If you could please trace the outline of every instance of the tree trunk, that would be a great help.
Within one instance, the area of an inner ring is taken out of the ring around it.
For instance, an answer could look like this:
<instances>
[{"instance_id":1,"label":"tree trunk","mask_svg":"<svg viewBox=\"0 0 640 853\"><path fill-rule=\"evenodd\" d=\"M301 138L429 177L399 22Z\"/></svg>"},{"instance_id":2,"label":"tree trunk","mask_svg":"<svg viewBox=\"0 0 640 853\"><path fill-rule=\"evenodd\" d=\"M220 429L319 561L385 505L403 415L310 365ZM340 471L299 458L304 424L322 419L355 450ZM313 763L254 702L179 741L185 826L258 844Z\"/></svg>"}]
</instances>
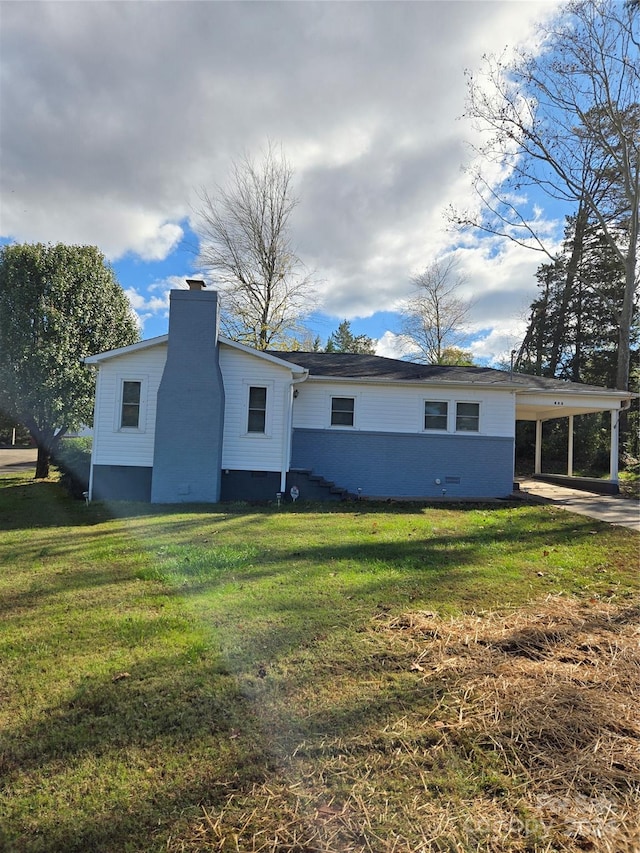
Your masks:
<instances>
[{"instance_id":1,"label":"tree trunk","mask_svg":"<svg viewBox=\"0 0 640 853\"><path fill-rule=\"evenodd\" d=\"M633 303L636 289L635 272L636 261L635 251L631 249L625 263L625 291L619 317L619 338L617 364L616 387L620 390L629 390L630 355L630 338L633 315Z\"/></svg>"},{"instance_id":2,"label":"tree trunk","mask_svg":"<svg viewBox=\"0 0 640 853\"><path fill-rule=\"evenodd\" d=\"M566 269L566 277L559 308L559 316L554 328L549 363L549 376L556 377L562 346L566 341L567 318L570 302L574 295L576 281L583 251L586 227L588 219L587 213L581 198L576 216L571 252Z\"/></svg>"},{"instance_id":3,"label":"tree trunk","mask_svg":"<svg viewBox=\"0 0 640 853\"><path fill-rule=\"evenodd\" d=\"M38 449L35 476L35 479L45 479L49 477L50 461L50 453L48 449L42 445L38 445Z\"/></svg>"}]
</instances>

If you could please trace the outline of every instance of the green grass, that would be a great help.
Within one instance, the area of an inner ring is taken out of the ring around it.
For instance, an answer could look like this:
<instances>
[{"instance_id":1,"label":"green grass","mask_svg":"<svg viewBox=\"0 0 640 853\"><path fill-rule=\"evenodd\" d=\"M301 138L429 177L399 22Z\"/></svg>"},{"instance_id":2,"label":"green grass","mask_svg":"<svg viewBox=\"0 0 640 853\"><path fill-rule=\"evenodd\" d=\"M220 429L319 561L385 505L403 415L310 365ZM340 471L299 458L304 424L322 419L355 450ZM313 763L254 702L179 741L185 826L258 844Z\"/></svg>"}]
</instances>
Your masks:
<instances>
[{"instance_id":1,"label":"green grass","mask_svg":"<svg viewBox=\"0 0 640 853\"><path fill-rule=\"evenodd\" d=\"M10 851L183 851L187 850L386 851L490 849L463 845L460 827L437 847L425 847L425 821L437 804L465 804L486 796L523 808L499 755L471 743L422 763L417 759L439 744L439 733L423 721L453 713L444 685L417 680L408 662L406 645L378 628L382 622L424 610L444 616L512 609L557 593L625 602L637 592L638 534L548 507L517 505L422 506L357 504L276 508L238 506L163 508L132 504L86 506L65 496L56 483L0 477L0 849ZM529 832L530 846L499 849L555 849ZM412 772L396 756L416 756Z\"/></svg>"}]
</instances>

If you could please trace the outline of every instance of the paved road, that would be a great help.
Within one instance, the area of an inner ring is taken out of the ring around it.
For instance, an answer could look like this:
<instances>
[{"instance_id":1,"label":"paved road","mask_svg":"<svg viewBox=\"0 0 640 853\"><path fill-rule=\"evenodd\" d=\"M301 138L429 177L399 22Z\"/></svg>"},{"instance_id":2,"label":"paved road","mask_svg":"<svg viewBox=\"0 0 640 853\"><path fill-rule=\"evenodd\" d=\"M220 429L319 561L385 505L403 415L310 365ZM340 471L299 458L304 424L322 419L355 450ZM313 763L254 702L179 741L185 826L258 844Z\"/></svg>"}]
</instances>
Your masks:
<instances>
[{"instance_id":1,"label":"paved road","mask_svg":"<svg viewBox=\"0 0 640 853\"><path fill-rule=\"evenodd\" d=\"M35 470L35 465L38 451L34 448L23 449L5 448L0 448L0 475Z\"/></svg>"},{"instance_id":2,"label":"paved road","mask_svg":"<svg viewBox=\"0 0 640 853\"><path fill-rule=\"evenodd\" d=\"M640 531L640 503L636 500L610 495L604 495L572 489L546 482L530 479L520 479L520 490L529 494L534 497L551 503L572 512L617 525Z\"/></svg>"}]
</instances>

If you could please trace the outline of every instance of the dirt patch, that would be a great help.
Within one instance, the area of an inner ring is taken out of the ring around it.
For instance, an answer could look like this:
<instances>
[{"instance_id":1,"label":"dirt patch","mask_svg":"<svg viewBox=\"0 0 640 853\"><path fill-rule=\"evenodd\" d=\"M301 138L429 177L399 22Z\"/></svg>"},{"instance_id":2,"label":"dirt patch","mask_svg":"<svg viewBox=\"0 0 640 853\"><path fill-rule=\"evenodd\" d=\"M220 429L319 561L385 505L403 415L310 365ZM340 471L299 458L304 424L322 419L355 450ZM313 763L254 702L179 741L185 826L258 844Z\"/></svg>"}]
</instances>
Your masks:
<instances>
[{"instance_id":1,"label":"dirt patch","mask_svg":"<svg viewBox=\"0 0 640 853\"><path fill-rule=\"evenodd\" d=\"M640 596L618 604L556 596L521 610L448 619L426 612L406 613L397 618L383 612L372 621L370 637L392 654L396 665L391 679L394 707L380 726L353 724L353 733L300 742L291 755L248 791L231 790L222 807L203 804L202 813L167 845L168 851L275 851L285 853L524 853L595 851L599 853L637 853L640 849Z\"/></svg>"},{"instance_id":2,"label":"dirt patch","mask_svg":"<svg viewBox=\"0 0 640 853\"><path fill-rule=\"evenodd\" d=\"M508 614L487 614L446 621L429 614L415 613L390 621L384 630L403 632L414 650L413 667L426 680L438 680L445 688L440 722L454 750L462 737L476 745L496 750L509 773L522 777L528 806L528 822L544 828L556 850L640 851L640 712L638 702L640 690L640 606L637 600L621 605L592 600L578 601L554 596L533 607ZM457 715L451 718L451 707L457 707Z\"/></svg>"}]
</instances>

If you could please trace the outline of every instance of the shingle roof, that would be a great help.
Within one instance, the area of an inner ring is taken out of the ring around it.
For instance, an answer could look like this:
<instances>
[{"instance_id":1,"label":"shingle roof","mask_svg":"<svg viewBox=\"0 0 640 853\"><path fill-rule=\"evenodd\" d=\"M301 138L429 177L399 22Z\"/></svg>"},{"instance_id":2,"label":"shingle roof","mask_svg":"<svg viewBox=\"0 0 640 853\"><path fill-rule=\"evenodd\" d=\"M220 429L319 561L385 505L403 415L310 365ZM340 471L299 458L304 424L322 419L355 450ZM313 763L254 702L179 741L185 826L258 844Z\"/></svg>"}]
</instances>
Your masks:
<instances>
[{"instance_id":1,"label":"shingle roof","mask_svg":"<svg viewBox=\"0 0 640 853\"><path fill-rule=\"evenodd\" d=\"M272 354L291 362L298 364L308 370L311 376L321 376L345 378L378 378L390 380L444 381L467 382L480 381L487 382L508 380L508 374L489 368L473 368L453 366L435 366L371 355L343 353L303 352L283 352L273 351Z\"/></svg>"},{"instance_id":2,"label":"shingle roof","mask_svg":"<svg viewBox=\"0 0 640 853\"><path fill-rule=\"evenodd\" d=\"M568 391L588 393L601 392L607 390L597 386L593 386L556 379L513 373L488 367L429 365L377 356L347 353L299 352L274 351L269 354L296 364L308 370L311 376L322 377L364 379L381 379L391 381L408 381L442 383L453 383L518 386L523 390L540 391Z\"/></svg>"}]
</instances>

